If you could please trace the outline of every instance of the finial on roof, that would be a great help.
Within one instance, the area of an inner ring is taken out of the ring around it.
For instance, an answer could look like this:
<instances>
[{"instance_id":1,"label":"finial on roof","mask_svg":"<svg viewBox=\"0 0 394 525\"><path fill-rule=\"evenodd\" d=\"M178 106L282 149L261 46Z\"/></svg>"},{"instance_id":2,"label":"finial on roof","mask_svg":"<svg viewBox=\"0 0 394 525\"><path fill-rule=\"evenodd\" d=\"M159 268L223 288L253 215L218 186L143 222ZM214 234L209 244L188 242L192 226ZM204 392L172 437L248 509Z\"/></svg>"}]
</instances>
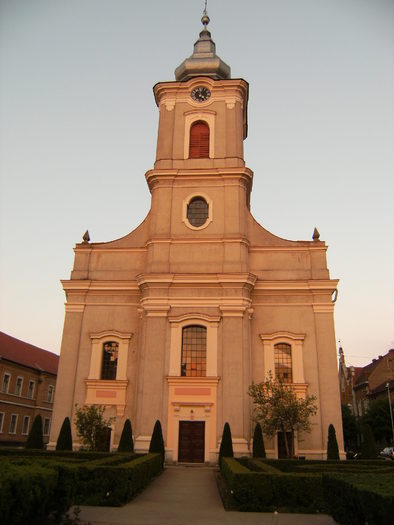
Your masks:
<instances>
[{"instance_id":1,"label":"finial on roof","mask_svg":"<svg viewBox=\"0 0 394 525\"><path fill-rule=\"evenodd\" d=\"M209 24L210 20L210 19L207 12L207 0L205 0L205 5L202 18L201 17L201 21L204 26L204 30L207 30L207 27L205 27Z\"/></svg>"},{"instance_id":2,"label":"finial on roof","mask_svg":"<svg viewBox=\"0 0 394 525\"><path fill-rule=\"evenodd\" d=\"M320 237L320 234L316 227L315 226L313 233L313 241L318 241Z\"/></svg>"},{"instance_id":3,"label":"finial on roof","mask_svg":"<svg viewBox=\"0 0 394 525\"><path fill-rule=\"evenodd\" d=\"M205 5L201 21L204 27L200 33L198 39L195 43L193 53L190 57L185 59L175 70L175 77L177 81L186 81L198 76L207 76L217 80L230 78L231 74L231 68L216 55L216 48L215 44L211 38L211 34L207 27L210 21L207 11L207 1L205 1Z\"/></svg>"},{"instance_id":4,"label":"finial on roof","mask_svg":"<svg viewBox=\"0 0 394 525\"><path fill-rule=\"evenodd\" d=\"M90 239L90 236L88 231L87 229L83 236L83 243L89 243Z\"/></svg>"}]
</instances>

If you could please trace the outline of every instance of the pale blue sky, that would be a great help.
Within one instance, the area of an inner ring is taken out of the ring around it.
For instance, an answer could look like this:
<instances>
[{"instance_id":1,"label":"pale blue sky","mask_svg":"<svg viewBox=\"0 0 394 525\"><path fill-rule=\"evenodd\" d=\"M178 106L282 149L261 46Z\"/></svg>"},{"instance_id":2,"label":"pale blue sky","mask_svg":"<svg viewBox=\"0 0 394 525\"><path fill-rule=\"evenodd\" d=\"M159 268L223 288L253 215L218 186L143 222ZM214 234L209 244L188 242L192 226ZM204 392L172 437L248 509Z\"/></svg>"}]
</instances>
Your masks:
<instances>
[{"instance_id":1,"label":"pale blue sky","mask_svg":"<svg viewBox=\"0 0 394 525\"><path fill-rule=\"evenodd\" d=\"M157 81L174 80L173 69L189 54L201 28L202 0L133 1L122 0L0 0L0 330L48 350L59 353L64 315L64 296L59 280L69 277L73 262L73 248L88 228L93 242L111 240L127 234L144 219L151 201L143 174L154 165L158 115L151 88ZM341 338L348 364L363 365L394 346L394 1L384 0L209 0L210 29L219 55L231 66L233 78L242 77L250 83L249 135L245 143L245 160L254 173L251 209L256 219L274 234L290 239L310 239L315 225L329 246L328 259L331 277L341 279L335 316L337 339Z\"/></svg>"}]
</instances>

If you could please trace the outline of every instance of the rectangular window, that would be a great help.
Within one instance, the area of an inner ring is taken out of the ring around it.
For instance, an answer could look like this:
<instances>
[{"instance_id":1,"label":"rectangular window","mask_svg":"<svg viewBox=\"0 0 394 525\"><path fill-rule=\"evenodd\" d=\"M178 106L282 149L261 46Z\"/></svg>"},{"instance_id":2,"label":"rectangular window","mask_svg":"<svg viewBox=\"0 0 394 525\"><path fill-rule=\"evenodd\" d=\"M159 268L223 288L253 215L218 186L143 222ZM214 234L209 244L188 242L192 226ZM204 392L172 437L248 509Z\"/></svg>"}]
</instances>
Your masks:
<instances>
[{"instance_id":1,"label":"rectangular window","mask_svg":"<svg viewBox=\"0 0 394 525\"><path fill-rule=\"evenodd\" d=\"M11 377L11 374L7 373L4 373L2 385L2 392L4 393L8 393L9 386Z\"/></svg>"},{"instance_id":2,"label":"rectangular window","mask_svg":"<svg viewBox=\"0 0 394 525\"><path fill-rule=\"evenodd\" d=\"M34 380L30 380L28 389L27 396L29 399L33 399L35 385L35 381Z\"/></svg>"},{"instance_id":3,"label":"rectangular window","mask_svg":"<svg viewBox=\"0 0 394 525\"><path fill-rule=\"evenodd\" d=\"M30 416L24 416L22 432L23 435L27 435L29 432L29 430Z\"/></svg>"},{"instance_id":4,"label":"rectangular window","mask_svg":"<svg viewBox=\"0 0 394 525\"><path fill-rule=\"evenodd\" d=\"M10 426L9 430L9 434L15 434L16 432L17 423L18 415L16 414L11 414Z\"/></svg>"},{"instance_id":5,"label":"rectangular window","mask_svg":"<svg viewBox=\"0 0 394 525\"><path fill-rule=\"evenodd\" d=\"M16 382L15 389L15 393L17 396L21 396L22 392L23 378L19 376L18 375Z\"/></svg>"},{"instance_id":6,"label":"rectangular window","mask_svg":"<svg viewBox=\"0 0 394 525\"><path fill-rule=\"evenodd\" d=\"M4 413L2 412L0 412L0 433L2 433L3 429L4 417Z\"/></svg>"},{"instance_id":7,"label":"rectangular window","mask_svg":"<svg viewBox=\"0 0 394 525\"><path fill-rule=\"evenodd\" d=\"M44 436L48 436L49 435L50 427L50 418L45 418L44 422L43 433Z\"/></svg>"},{"instance_id":8,"label":"rectangular window","mask_svg":"<svg viewBox=\"0 0 394 525\"><path fill-rule=\"evenodd\" d=\"M54 387L53 385L49 385L48 389L47 402L51 403L53 402L54 392Z\"/></svg>"}]
</instances>

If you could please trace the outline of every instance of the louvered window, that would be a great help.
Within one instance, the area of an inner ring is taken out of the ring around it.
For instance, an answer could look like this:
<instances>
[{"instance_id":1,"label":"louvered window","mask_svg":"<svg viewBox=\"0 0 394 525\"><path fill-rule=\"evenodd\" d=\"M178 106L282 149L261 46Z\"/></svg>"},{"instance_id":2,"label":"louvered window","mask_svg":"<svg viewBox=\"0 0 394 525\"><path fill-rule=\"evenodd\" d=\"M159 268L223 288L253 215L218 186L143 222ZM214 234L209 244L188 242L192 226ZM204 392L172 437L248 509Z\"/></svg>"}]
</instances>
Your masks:
<instances>
[{"instance_id":1,"label":"louvered window","mask_svg":"<svg viewBox=\"0 0 394 525\"><path fill-rule=\"evenodd\" d=\"M205 122L199 121L191 125L190 135L189 158L209 158L209 126Z\"/></svg>"}]
</instances>

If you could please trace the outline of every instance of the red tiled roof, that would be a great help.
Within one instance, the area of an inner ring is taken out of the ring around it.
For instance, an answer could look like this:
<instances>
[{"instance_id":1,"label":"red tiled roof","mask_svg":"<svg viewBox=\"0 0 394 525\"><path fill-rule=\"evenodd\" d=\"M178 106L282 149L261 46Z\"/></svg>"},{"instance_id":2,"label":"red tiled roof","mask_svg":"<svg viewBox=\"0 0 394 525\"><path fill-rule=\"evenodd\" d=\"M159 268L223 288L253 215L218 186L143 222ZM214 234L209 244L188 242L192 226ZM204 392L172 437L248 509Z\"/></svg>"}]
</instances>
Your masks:
<instances>
[{"instance_id":1,"label":"red tiled roof","mask_svg":"<svg viewBox=\"0 0 394 525\"><path fill-rule=\"evenodd\" d=\"M51 352L42 349L12 337L0 331L0 357L35 369L45 371L57 375L59 356Z\"/></svg>"}]
</instances>

